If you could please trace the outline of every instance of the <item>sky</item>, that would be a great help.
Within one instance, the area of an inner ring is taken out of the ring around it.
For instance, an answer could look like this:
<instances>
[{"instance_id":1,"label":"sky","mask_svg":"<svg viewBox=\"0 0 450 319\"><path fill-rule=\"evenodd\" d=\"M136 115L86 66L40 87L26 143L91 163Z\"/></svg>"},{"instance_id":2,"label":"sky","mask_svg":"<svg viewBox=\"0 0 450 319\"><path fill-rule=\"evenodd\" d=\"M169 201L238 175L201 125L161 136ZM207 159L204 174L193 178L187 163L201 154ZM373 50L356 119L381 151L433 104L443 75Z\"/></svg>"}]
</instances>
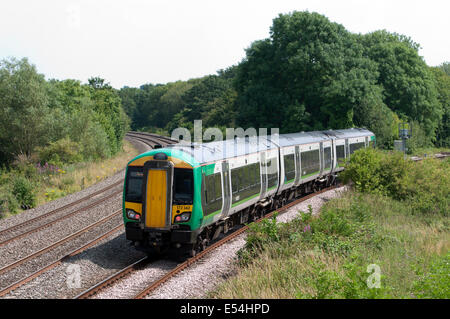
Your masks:
<instances>
[{"instance_id":1,"label":"sky","mask_svg":"<svg viewBox=\"0 0 450 319\"><path fill-rule=\"evenodd\" d=\"M406 35L422 46L419 52L429 66L436 66L450 60L450 18L450 1L438 0L369 0L274 0L270 1L236 0L217 1L211 0L146 0L90 0L84 1L78 0L3 0L0 9L0 60L10 57L20 58L27 57L47 79L76 79L85 84L91 76L100 76L117 89L125 86L136 87L148 83L164 83L204 76L238 63L245 57L245 50L253 41L269 37L271 22L281 13L300 11L318 12L334 22L341 24L350 32L362 34L382 29Z\"/></svg>"}]
</instances>

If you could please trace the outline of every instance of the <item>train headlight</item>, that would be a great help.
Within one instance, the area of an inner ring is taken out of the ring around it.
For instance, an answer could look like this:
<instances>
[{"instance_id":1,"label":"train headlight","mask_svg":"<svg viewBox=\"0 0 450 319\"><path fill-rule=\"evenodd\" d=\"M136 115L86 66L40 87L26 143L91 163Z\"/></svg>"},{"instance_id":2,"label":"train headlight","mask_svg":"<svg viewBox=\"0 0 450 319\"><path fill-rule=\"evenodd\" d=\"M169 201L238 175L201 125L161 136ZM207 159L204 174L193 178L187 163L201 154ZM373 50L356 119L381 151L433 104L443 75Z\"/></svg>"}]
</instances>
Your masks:
<instances>
[{"instance_id":1,"label":"train headlight","mask_svg":"<svg viewBox=\"0 0 450 319\"><path fill-rule=\"evenodd\" d=\"M174 221L177 222L185 222L189 221L189 220L191 216L191 212L185 212L181 214L176 216Z\"/></svg>"},{"instance_id":2,"label":"train headlight","mask_svg":"<svg viewBox=\"0 0 450 319\"><path fill-rule=\"evenodd\" d=\"M127 215L128 218L134 220L140 220L141 216L140 214L131 209L127 209L126 211Z\"/></svg>"}]
</instances>

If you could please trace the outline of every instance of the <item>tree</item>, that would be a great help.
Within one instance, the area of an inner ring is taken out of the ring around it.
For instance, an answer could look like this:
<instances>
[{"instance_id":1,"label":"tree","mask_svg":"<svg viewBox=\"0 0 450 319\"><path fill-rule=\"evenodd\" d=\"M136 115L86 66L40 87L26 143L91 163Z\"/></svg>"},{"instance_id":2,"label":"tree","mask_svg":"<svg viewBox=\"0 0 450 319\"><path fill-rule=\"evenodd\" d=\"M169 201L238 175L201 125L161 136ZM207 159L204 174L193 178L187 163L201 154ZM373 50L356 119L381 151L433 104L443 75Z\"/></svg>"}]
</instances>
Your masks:
<instances>
[{"instance_id":1,"label":"tree","mask_svg":"<svg viewBox=\"0 0 450 319\"><path fill-rule=\"evenodd\" d=\"M90 93L95 113L95 121L101 124L108 137L109 148L112 154L117 153L120 149L122 142L124 136L129 127L129 119L122 108L121 99L117 91L112 88L104 85L101 89L97 88L90 88Z\"/></svg>"},{"instance_id":2,"label":"tree","mask_svg":"<svg viewBox=\"0 0 450 319\"><path fill-rule=\"evenodd\" d=\"M195 120L204 119L203 125L205 129L209 126L223 126L229 124L233 120L234 112L233 106L236 94L232 86L232 77L227 71L223 71L218 75L212 75L206 76L197 81L192 83L192 86L181 95L180 103L182 107L181 111L169 122L166 128L169 132L178 127L185 127L189 129L193 129L193 124Z\"/></svg>"},{"instance_id":3,"label":"tree","mask_svg":"<svg viewBox=\"0 0 450 319\"><path fill-rule=\"evenodd\" d=\"M450 62L445 62L443 63L438 67L449 76L450 76Z\"/></svg>"},{"instance_id":4,"label":"tree","mask_svg":"<svg viewBox=\"0 0 450 319\"><path fill-rule=\"evenodd\" d=\"M435 86L437 90L438 96L438 101L440 102L443 112L442 118L438 125L436 137L436 146L450 147L450 76L440 67L432 67L430 69L434 77L435 82Z\"/></svg>"},{"instance_id":5,"label":"tree","mask_svg":"<svg viewBox=\"0 0 450 319\"><path fill-rule=\"evenodd\" d=\"M0 162L8 162L20 154L24 154L29 156L36 146L42 145L48 139L48 129L46 124L49 119L50 113L47 104L48 103L46 82L43 75L37 73L35 66L30 64L26 58L19 60L13 58L0 61Z\"/></svg>"},{"instance_id":6,"label":"tree","mask_svg":"<svg viewBox=\"0 0 450 319\"><path fill-rule=\"evenodd\" d=\"M278 127L284 132L343 128L353 126L355 121L355 112L363 108L376 108L383 104L380 98L381 90L376 88L376 65L363 54L363 48L355 36L348 32L342 25L330 22L327 18L317 13L301 12L294 12L274 18L270 33L270 38L254 42L246 51L246 56L239 66L235 83L235 88L238 94L237 101L237 124L246 127ZM361 116L356 116L360 123Z\"/></svg>"},{"instance_id":7,"label":"tree","mask_svg":"<svg viewBox=\"0 0 450 319\"><path fill-rule=\"evenodd\" d=\"M111 87L109 82L105 82L105 80L99 77L92 77L88 79L89 86L90 86L95 89L111 89Z\"/></svg>"},{"instance_id":8,"label":"tree","mask_svg":"<svg viewBox=\"0 0 450 319\"><path fill-rule=\"evenodd\" d=\"M441 106L438 102L433 76L422 58L418 54L419 45L406 36L400 35L382 30L359 37L364 46L366 55L377 64L378 77L377 82L383 89L383 101L389 108L401 116L405 116L410 120L419 122L432 142L435 138L435 131L442 115L442 110Z\"/></svg>"}]
</instances>

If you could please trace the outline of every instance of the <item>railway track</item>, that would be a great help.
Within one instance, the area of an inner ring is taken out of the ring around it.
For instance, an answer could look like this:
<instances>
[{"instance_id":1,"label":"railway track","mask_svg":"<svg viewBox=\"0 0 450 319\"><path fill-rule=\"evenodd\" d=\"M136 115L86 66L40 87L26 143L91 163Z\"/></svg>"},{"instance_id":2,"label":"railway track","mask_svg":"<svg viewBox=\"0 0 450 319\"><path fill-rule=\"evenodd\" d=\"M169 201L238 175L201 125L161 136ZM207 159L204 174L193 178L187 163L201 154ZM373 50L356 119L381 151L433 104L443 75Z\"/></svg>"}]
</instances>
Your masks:
<instances>
[{"instance_id":1,"label":"railway track","mask_svg":"<svg viewBox=\"0 0 450 319\"><path fill-rule=\"evenodd\" d=\"M112 201L116 197L122 193L122 189L110 192L116 187L123 185L123 178L114 183L75 201L43 214L7 228L0 231L0 248L10 243L15 242L28 236L43 230L57 223L69 223L70 218L95 207L103 203ZM96 227L108 222L121 214L121 210L118 210L113 213L81 229L76 231L53 243L43 248L26 255L25 257L19 258L0 268L0 276L9 279L2 282L6 284L12 279L16 281L6 287L2 287L0 291L0 297L5 295L60 264L65 260L87 249L107 237L124 228L122 224L117 225L93 239L73 250L64 256L38 269L31 274L17 280L21 276L14 274L10 277L10 272L17 272L21 273L21 265L36 260L41 256L45 254L50 253L65 244L69 243L87 233L91 233ZM151 148L156 144L168 144L168 140L159 140L158 137L150 137L144 136L138 139L141 135L138 133L129 137L142 141ZM111 193L96 200L92 201L93 198L98 197L108 191ZM87 205L71 210L69 209L89 201ZM43 238L43 244L46 238ZM20 243L24 242L22 239Z\"/></svg>"},{"instance_id":2,"label":"railway track","mask_svg":"<svg viewBox=\"0 0 450 319\"><path fill-rule=\"evenodd\" d=\"M75 206L88 201L94 197L98 196L120 185L123 185L124 179L122 179L93 193L83 197L75 201L36 217L0 231L0 247L5 245L10 242L21 238L50 226L55 223L75 215L102 203L116 195L120 194L122 191L118 191L106 196L99 200L68 213L65 211ZM130 136L144 142L153 149L155 144L159 144L158 137L154 138L146 138L146 134L136 133L132 133ZM30 230L23 231L22 233L14 234L10 237L6 237L10 234L38 223L41 221L42 225L36 226ZM65 213L65 214L52 220L46 220L53 217L59 213ZM122 173L125 170L120 170L118 174ZM164 142L166 145L170 143Z\"/></svg>"},{"instance_id":3,"label":"railway track","mask_svg":"<svg viewBox=\"0 0 450 319\"><path fill-rule=\"evenodd\" d=\"M127 136L138 140L146 144L152 148L154 148L154 144L158 144L164 147L165 146L169 144L173 144L177 142L169 138L161 137L149 133L141 132L129 132L125 135Z\"/></svg>"},{"instance_id":4,"label":"railway track","mask_svg":"<svg viewBox=\"0 0 450 319\"><path fill-rule=\"evenodd\" d=\"M40 256L70 241L77 237L79 237L85 233L98 226L109 221L115 217L119 216L123 211L119 210L88 226L42 249L1 268L0 269L0 275L14 268L19 266L32 259ZM123 228L123 224L121 224L85 244L81 247L74 250L70 253L56 260L55 262L48 264L29 275L0 290L0 297L8 293L35 278L42 273L55 267L68 258L75 255L88 248L94 245L101 240L109 236L113 233Z\"/></svg>"},{"instance_id":5,"label":"railway track","mask_svg":"<svg viewBox=\"0 0 450 319\"><path fill-rule=\"evenodd\" d=\"M206 255L248 230L248 225L240 227L225 237L217 241L195 256L178 265L155 281L150 285L135 295L133 299L140 299L144 298L157 288L167 281L172 278L185 269L196 263ZM86 299L100 292L106 288L114 284L128 275L148 265L152 261L147 257L145 257L124 268L113 275L95 285L76 296L75 299ZM255 222L260 222L261 220L273 217L275 212L282 213L289 209L291 207L322 193L336 188L338 186L332 186L302 197L291 202L280 208L269 213Z\"/></svg>"},{"instance_id":6,"label":"railway track","mask_svg":"<svg viewBox=\"0 0 450 319\"><path fill-rule=\"evenodd\" d=\"M440 152L442 153L438 153L431 155L433 156L427 156L423 157L413 156L409 158L414 161L420 161L424 159L425 158L431 158L440 159L442 160L450 156L450 152Z\"/></svg>"},{"instance_id":7,"label":"railway track","mask_svg":"<svg viewBox=\"0 0 450 319\"><path fill-rule=\"evenodd\" d=\"M140 134L144 136L147 136L151 138L155 138L163 141L169 144L178 143L178 141L174 139L167 137L145 132L131 132L136 134L136 133Z\"/></svg>"},{"instance_id":8,"label":"railway track","mask_svg":"<svg viewBox=\"0 0 450 319\"><path fill-rule=\"evenodd\" d=\"M48 227L87 210L99 205L112 198L122 193L122 189L105 196L98 200L67 213L53 219L49 221L44 221L43 225L39 225L29 230L27 230L3 240L0 243L0 247L5 245L13 241L24 237ZM119 185L122 185L124 180L122 179L117 182L97 192L83 198L75 202L73 202L58 209L49 212L49 213L42 215L30 220L14 226L10 228L3 230L0 235L6 234L33 224L46 218L54 215L67 209L87 201L91 198L98 195L103 193L112 188Z\"/></svg>"}]
</instances>

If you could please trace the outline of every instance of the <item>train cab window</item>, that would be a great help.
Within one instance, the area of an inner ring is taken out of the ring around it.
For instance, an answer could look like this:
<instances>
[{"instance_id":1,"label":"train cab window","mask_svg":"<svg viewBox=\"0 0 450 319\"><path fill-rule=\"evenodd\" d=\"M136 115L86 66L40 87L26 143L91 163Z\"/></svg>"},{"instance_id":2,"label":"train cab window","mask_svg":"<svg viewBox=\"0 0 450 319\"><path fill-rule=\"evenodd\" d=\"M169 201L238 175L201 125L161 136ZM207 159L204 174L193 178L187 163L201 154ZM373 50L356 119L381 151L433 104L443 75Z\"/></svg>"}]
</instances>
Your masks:
<instances>
[{"instance_id":1,"label":"train cab window","mask_svg":"<svg viewBox=\"0 0 450 319\"><path fill-rule=\"evenodd\" d=\"M244 178L245 184L245 189L249 189L250 188L252 184L252 180L250 168L250 165L248 165L243 168L244 172L244 174L245 180Z\"/></svg>"},{"instance_id":2,"label":"train cab window","mask_svg":"<svg viewBox=\"0 0 450 319\"><path fill-rule=\"evenodd\" d=\"M260 164L258 163L254 163L256 164L253 164L251 169L253 173L253 180L254 184L252 184L252 186L256 186L259 189L261 185L261 175Z\"/></svg>"},{"instance_id":3,"label":"train cab window","mask_svg":"<svg viewBox=\"0 0 450 319\"><path fill-rule=\"evenodd\" d=\"M134 202L142 202L142 189L143 171L143 167L136 167L130 166L127 171L125 193L125 201Z\"/></svg>"},{"instance_id":4,"label":"train cab window","mask_svg":"<svg viewBox=\"0 0 450 319\"><path fill-rule=\"evenodd\" d=\"M193 173L191 169L174 168L173 189L173 204L177 205L181 205L185 204L190 205L193 203L193 194L194 186Z\"/></svg>"},{"instance_id":5,"label":"train cab window","mask_svg":"<svg viewBox=\"0 0 450 319\"><path fill-rule=\"evenodd\" d=\"M238 173L239 173L238 169L232 169L231 172L231 177L232 189L232 193L234 194L238 193L239 189L239 177Z\"/></svg>"}]
</instances>

